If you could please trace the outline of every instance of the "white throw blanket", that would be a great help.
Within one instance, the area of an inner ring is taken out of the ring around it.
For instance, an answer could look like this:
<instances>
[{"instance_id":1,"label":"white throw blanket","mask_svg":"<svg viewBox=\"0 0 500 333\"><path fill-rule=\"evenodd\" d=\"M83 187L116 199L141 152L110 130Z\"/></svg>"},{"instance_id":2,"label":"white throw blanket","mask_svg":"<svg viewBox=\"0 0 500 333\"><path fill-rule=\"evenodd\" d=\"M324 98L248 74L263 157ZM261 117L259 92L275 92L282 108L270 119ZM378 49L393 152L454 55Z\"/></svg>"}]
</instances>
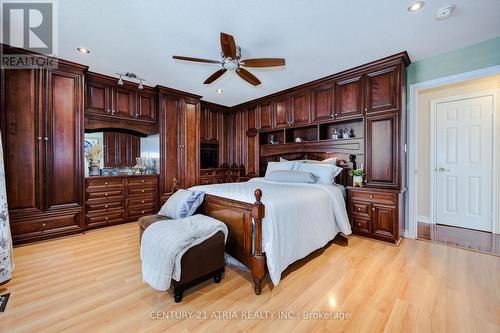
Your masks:
<instances>
[{"instance_id":1,"label":"white throw blanket","mask_svg":"<svg viewBox=\"0 0 500 333\"><path fill-rule=\"evenodd\" d=\"M268 181L262 178L255 178L245 183L219 184L192 187L192 189L203 191L207 194L214 195L250 203L255 202L254 191L258 187L263 191L262 200L265 206L265 216L262 222L263 251L266 255L268 271L274 285L278 285L282 273L290 264L324 246L340 232L346 235L352 234L344 199L338 186L318 184L290 183L281 183Z\"/></svg>"},{"instance_id":2,"label":"white throw blanket","mask_svg":"<svg viewBox=\"0 0 500 333\"><path fill-rule=\"evenodd\" d=\"M153 288L160 291L164 291L169 289L172 278L179 282L181 275L181 260L184 253L192 247L199 244L208 239L220 231L224 233L226 241L228 233L228 230L225 224L213 218L199 214L181 219L160 221L152 224L144 231L141 242L141 257L142 265L143 281L147 283Z\"/></svg>"}]
</instances>

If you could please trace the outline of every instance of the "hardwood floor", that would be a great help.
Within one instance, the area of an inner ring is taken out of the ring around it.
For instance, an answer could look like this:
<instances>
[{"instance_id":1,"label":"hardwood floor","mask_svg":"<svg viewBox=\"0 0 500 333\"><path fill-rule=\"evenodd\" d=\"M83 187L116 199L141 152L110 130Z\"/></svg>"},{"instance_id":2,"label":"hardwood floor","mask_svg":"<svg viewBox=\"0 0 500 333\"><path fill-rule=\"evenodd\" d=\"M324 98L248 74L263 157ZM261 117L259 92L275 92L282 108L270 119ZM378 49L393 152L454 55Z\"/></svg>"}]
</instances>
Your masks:
<instances>
[{"instance_id":1,"label":"hardwood floor","mask_svg":"<svg viewBox=\"0 0 500 333\"><path fill-rule=\"evenodd\" d=\"M444 225L423 223L419 222L418 225L417 236L419 239L426 240L448 245L500 256L500 235L487 232L450 226Z\"/></svg>"},{"instance_id":2,"label":"hardwood floor","mask_svg":"<svg viewBox=\"0 0 500 333\"><path fill-rule=\"evenodd\" d=\"M85 234L14 248L14 257L16 266L13 278L6 286L12 294L5 313L0 313L0 332L13 332L103 331L112 332L223 332L283 332L500 332L500 258L423 241L405 240L397 247L358 237L350 237L348 248L332 245L318 252L289 269L286 276L277 287L271 289L267 279L260 297L253 294L249 273L228 267L221 283L208 282L186 292L182 303L174 304L171 292L156 292L142 282L139 255L138 225L132 223L93 231ZM297 319L241 320L242 311L269 311L276 316L279 311L292 311L301 317L304 311L342 312L351 314L347 320L313 320ZM187 311L201 311L208 319L152 319L151 316L187 315ZM239 319L222 319L229 316L237 315ZM214 315L220 319L210 319Z\"/></svg>"}]
</instances>

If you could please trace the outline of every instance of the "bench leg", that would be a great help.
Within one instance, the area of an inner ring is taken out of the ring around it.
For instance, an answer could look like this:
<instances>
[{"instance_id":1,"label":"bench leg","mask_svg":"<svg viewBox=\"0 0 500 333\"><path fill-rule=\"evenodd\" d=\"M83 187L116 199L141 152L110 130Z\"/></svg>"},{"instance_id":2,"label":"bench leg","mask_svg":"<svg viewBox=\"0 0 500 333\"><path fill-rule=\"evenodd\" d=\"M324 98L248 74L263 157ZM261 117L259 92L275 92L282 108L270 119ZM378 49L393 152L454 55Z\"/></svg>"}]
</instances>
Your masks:
<instances>
[{"instance_id":1,"label":"bench leg","mask_svg":"<svg viewBox=\"0 0 500 333\"><path fill-rule=\"evenodd\" d=\"M261 293L261 285L262 279L254 278L254 291L256 295L260 295Z\"/></svg>"},{"instance_id":2,"label":"bench leg","mask_svg":"<svg viewBox=\"0 0 500 333\"><path fill-rule=\"evenodd\" d=\"M174 299L175 303L178 303L182 301L183 295L183 291L180 289L174 289Z\"/></svg>"},{"instance_id":3,"label":"bench leg","mask_svg":"<svg viewBox=\"0 0 500 333\"><path fill-rule=\"evenodd\" d=\"M214 282L218 284L219 283L221 282L222 275L222 271L219 271L215 273L214 278Z\"/></svg>"}]
</instances>

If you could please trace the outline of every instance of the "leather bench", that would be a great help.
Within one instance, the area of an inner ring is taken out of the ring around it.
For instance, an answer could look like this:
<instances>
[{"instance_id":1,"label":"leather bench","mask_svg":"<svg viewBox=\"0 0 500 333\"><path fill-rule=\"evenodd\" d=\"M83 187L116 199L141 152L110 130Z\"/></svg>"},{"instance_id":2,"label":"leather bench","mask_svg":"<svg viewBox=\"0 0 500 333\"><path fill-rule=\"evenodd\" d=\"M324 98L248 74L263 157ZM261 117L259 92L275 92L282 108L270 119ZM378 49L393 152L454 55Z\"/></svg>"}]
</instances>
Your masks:
<instances>
[{"instance_id":1,"label":"leather bench","mask_svg":"<svg viewBox=\"0 0 500 333\"><path fill-rule=\"evenodd\" d=\"M224 235L221 231L210 237L210 238L186 251L182 257L181 262L181 277L179 281L172 280L171 285L173 289L175 303L181 302L185 290L195 285L208 279L213 278L215 283L220 283L225 266L225 254ZM154 223L170 219L160 215L142 216L138 221L140 229L140 237L142 240L142 235L145 229Z\"/></svg>"}]
</instances>

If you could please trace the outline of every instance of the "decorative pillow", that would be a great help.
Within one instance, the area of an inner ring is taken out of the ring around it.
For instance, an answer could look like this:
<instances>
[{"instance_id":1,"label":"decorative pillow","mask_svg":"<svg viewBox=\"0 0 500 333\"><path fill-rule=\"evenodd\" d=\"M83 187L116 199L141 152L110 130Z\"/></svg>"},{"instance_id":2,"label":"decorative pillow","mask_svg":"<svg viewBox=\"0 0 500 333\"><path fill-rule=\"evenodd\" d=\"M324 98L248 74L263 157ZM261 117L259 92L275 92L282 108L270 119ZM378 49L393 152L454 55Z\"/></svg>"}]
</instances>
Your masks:
<instances>
[{"instance_id":1,"label":"decorative pillow","mask_svg":"<svg viewBox=\"0 0 500 333\"><path fill-rule=\"evenodd\" d=\"M266 173L265 179L271 181L280 182L303 183L316 183L317 180L311 172L294 171L276 170Z\"/></svg>"},{"instance_id":2,"label":"decorative pillow","mask_svg":"<svg viewBox=\"0 0 500 333\"><path fill-rule=\"evenodd\" d=\"M342 170L342 168L336 166L325 164L300 163L298 167L298 171L306 172L310 172L317 179L317 183L324 184L334 184L334 179Z\"/></svg>"},{"instance_id":3,"label":"decorative pillow","mask_svg":"<svg viewBox=\"0 0 500 333\"><path fill-rule=\"evenodd\" d=\"M158 213L160 215L166 216L172 219L177 219L182 218L193 215L198 208L202 203L204 199L204 191L196 191L186 190L180 189L172 195L162 207Z\"/></svg>"},{"instance_id":4,"label":"decorative pillow","mask_svg":"<svg viewBox=\"0 0 500 333\"><path fill-rule=\"evenodd\" d=\"M290 161L282 157L280 157L279 162L287 162Z\"/></svg>"},{"instance_id":5,"label":"decorative pillow","mask_svg":"<svg viewBox=\"0 0 500 333\"><path fill-rule=\"evenodd\" d=\"M337 157L333 157L325 159L320 162L322 164L327 164L335 166L337 165Z\"/></svg>"},{"instance_id":6,"label":"decorative pillow","mask_svg":"<svg viewBox=\"0 0 500 333\"><path fill-rule=\"evenodd\" d=\"M289 161L287 162L268 162L266 172L265 177L267 177L268 173L272 171L280 170L287 171L291 171L294 167L296 163L293 161Z\"/></svg>"}]
</instances>

